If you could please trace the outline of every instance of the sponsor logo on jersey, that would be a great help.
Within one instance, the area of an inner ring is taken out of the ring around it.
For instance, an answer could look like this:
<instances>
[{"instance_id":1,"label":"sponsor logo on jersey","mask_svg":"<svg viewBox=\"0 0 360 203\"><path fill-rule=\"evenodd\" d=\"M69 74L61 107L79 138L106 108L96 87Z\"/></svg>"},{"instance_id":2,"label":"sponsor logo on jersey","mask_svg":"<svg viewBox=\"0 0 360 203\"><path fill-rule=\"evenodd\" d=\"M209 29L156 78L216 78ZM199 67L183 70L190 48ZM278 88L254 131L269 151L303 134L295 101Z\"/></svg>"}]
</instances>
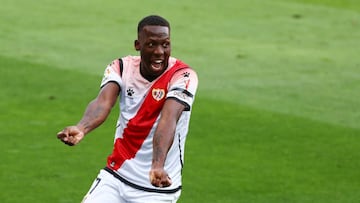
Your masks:
<instances>
[{"instance_id":1,"label":"sponsor logo on jersey","mask_svg":"<svg viewBox=\"0 0 360 203\"><path fill-rule=\"evenodd\" d=\"M183 100L185 100L189 97L184 93L179 91L175 91L174 94L174 95Z\"/></svg>"},{"instance_id":2,"label":"sponsor logo on jersey","mask_svg":"<svg viewBox=\"0 0 360 203\"><path fill-rule=\"evenodd\" d=\"M163 89L154 88L153 90L152 88L152 95L155 100L159 101L164 98L165 94L165 90Z\"/></svg>"}]
</instances>

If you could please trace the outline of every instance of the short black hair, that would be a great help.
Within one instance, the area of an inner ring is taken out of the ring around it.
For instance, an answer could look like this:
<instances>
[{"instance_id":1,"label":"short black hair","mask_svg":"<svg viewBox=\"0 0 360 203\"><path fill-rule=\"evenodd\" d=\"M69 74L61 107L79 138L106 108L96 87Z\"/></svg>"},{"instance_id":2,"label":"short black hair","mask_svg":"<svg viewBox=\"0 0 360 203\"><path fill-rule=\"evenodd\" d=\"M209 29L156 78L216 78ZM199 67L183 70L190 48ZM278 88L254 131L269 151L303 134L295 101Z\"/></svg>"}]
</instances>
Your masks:
<instances>
[{"instance_id":1,"label":"short black hair","mask_svg":"<svg viewBox=\"0 0 360 203\"><path fill-rule=\"evenodd\" d=\"M170 31L170 23L164 18L160 16L156 15L150 15L146 17L145 17L138 23L137 32L140 33L144 26L151 25L155 25L168 27Z\"/></svg>"}]
</instances>

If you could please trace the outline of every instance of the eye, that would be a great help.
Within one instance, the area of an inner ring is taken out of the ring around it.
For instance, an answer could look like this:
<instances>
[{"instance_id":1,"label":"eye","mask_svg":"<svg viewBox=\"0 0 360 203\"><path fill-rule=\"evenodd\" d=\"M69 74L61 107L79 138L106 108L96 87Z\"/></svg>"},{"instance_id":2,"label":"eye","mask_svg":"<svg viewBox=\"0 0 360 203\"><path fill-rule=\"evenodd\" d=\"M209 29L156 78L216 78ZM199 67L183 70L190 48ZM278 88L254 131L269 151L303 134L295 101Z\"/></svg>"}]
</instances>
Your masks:
<instances>
[{"instance_id":1,"label":"eye","mask_svg":"<svg viewBox=\"0 0 360 203\"><path fill-rule=\"evenodd\" d=\"M164 42L162 46L165 48L167 48L171 45L170 44L169 42L165 42L165 44Z\"/></svg>"},{"instance_id":2,"label":"eye","mask_svg":"<svg viewBox=\"0 0 360 203\"><path fill-rule=\"evenodd\" d=\"M155 45L151 42L150 42L146 45L150 48L151 48Z\"/></svg>"}]
</instances>

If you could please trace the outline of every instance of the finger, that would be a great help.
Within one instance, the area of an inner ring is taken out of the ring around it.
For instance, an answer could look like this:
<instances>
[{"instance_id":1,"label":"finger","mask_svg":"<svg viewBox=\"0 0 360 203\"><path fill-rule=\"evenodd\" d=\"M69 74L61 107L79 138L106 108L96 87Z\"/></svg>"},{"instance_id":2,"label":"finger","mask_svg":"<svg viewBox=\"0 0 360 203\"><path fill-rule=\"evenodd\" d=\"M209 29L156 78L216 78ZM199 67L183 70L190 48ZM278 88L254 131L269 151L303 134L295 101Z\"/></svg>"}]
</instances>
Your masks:
<instances>
[{"instance_id":1,"label":"finger","mask_svg":"<svg viewBox=\"0 0 360 203\"><path fill-rule=\"evenodd\" d=\"M65 134L64 136L60 136L57 138L64 142L69 142L69 136L68 138Z\"/></svg>"},{"instance_id":2,"label":"finger","mask_svg":"<svg viewBox=\"0 0 360 203\"><path fill-rule=\"evenodd\" d=\"M74 139L74 138L65 133L63 132L65 131L62 131L57 134L57 138L61 140L64 144L71 146L74 146L75 145L77 141L75 140Z\"/></svg>"},{"instance_id":3,"label":"finger","mask_svg":"<svg viewBox=\"0 0 360 203\"><path fill-rule=\"evenodd\" d=\"M150 176L150 181L153 186L158 187L160 186L161 182L161 178L157 177L153 174L151 175Z\"/></svg>"},{"instance_id":4,"label":"finger","mask_svg":"<svg viewBox=\"0 0 360 203\"><path fill-rule=\"evenodd\" d=\"M70 146L74 146L76 144L69 142L63 142L66 144Z\"/></svg>"},{"instance_id":5,"label":"finger","mask_svg":"<svg viewBox=\"0 0 360 203\"><path fill-rule=\"evenodd\" d=\"M163 187L163 185L161 179L162 178L157 178L155 182L155 186L158 187Z\"/></svg>"},{"instance_id":6,"label":"finger","mask_svg":"<svg viewBox=\"0 0 360 203\"><path fill-rule=\"evenodd\" d=\"M154 177L156 176L152 174L151 176L150 174L150 181L153 186L157 186L158 185L157 181L158 182L156 177Z\"/></svg>"},{"instance_id":7,"label":"finger","mask_svg":"<svg viewBox=\"0 0 360 203\"><path fill-rule=\"evenodd\" d=\"M62 140L63 143L70 146L74 146L74 144L68 141L64 141Z\"/></svg>"},{"instance_id":8,"label":"finger","mask_svg":"<svg viewBox=\"0 0 360 203\"><path fill-rule=\"evenodd\" d=\"M71 136L71 142L74 146L75 145L79 143L81 139L77 136Z\"/></svg>"},{"instance_id":9,"label":"finger","mask_svg":"<svg viewBox=\"0 0 360 203\"><path fill-rule=\"evenodd\" d=\"M151 184L156 187L167 187L171 185L172 183L171 179L164 171L158 172L160 171L155 171L151 170L149 175L150 181Z\"/></svg>"},{"instance_id":10,"label":"finger","mask_svg":"<svg viewBox=\"0 0 360 203\"><path fill-rule=\"evenodd\" d=\"M156 187L167 187L171 185L172 183L170 179L169 178L163 179L162 180L159 176L159 178L156 178L151 181L151 184Z\"/></svg>"},{"instance_id":11,"label":"finger","mask_svg":"<svg viewBox=\"0 0 360 203\"><path fill-rule=\"evenodd\" d=\"M57 133L57 138L60 139L61 139L68 136L67 132L66 134L64 130Z\"/></svg>"},{"instance_id":12,"label":"finger","mask_svg":"<svg viewBox=\"0 0 360 203\"><path fill-rule=\"evenodd\" d=\"M167 187L171 185L172 183L172 182L169 176L167 176L166 179L161 182L161 184L163 187Z\"/></svg>"}]
</instances>

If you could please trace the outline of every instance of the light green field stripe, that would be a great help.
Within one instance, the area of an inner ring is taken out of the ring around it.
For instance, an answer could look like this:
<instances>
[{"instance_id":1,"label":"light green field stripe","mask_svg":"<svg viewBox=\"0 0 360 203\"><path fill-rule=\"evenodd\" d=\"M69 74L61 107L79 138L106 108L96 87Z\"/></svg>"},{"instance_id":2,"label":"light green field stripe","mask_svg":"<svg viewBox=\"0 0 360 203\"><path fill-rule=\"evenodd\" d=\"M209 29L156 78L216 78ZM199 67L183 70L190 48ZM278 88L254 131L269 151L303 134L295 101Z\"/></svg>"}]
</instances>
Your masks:
<instances>
[{"instance_id":1,"label":"light green field stripe","mask_svg":"<svg viewBox=\"0 0 360 203\"><path fill-rule=\"evenodd\" d=\"M360 12L360 6L358 1L356 0L291 0L291 2L298 2L302 4L307 4L310 6L318 6L331 7L335 9L343 10L344 9ZM290 1L286 1L284 2L288 2Z\"/></svg>"},{"instance_id":2,"label":"light green field stripe","mask_svg":"<svg viewBox=\"0 0 360 203\"><path fill-rule=\"evenodd\" d=\"M178 3L171 1L166 3L158 1L141 3L142 7L138 6L140 1L132 1L122 5L115 1L99 6L97 1L57 1L43 0L34 2L30 1L16 1L2 0L0 10L0 55L13 58L47 65L52 68L73 69L100 76L105 66L114 58L128 54L136 54L132 46L135 35L135 27L137 22L143 15L155 12L167 16L173 24L173 39L174 55L186 61L198 71L200 80L199 94L224 101L317 120L334 124L358 128L359 114L356 108L359 104L359 83L360 79L358 54L360 45L359 12L351 9L359 7L352 0L340 5L338 1L313 1L308 1L304 4L299 1L263 1L259 0L245 1L185 1Z\"/></svg>"}]
</instances>

